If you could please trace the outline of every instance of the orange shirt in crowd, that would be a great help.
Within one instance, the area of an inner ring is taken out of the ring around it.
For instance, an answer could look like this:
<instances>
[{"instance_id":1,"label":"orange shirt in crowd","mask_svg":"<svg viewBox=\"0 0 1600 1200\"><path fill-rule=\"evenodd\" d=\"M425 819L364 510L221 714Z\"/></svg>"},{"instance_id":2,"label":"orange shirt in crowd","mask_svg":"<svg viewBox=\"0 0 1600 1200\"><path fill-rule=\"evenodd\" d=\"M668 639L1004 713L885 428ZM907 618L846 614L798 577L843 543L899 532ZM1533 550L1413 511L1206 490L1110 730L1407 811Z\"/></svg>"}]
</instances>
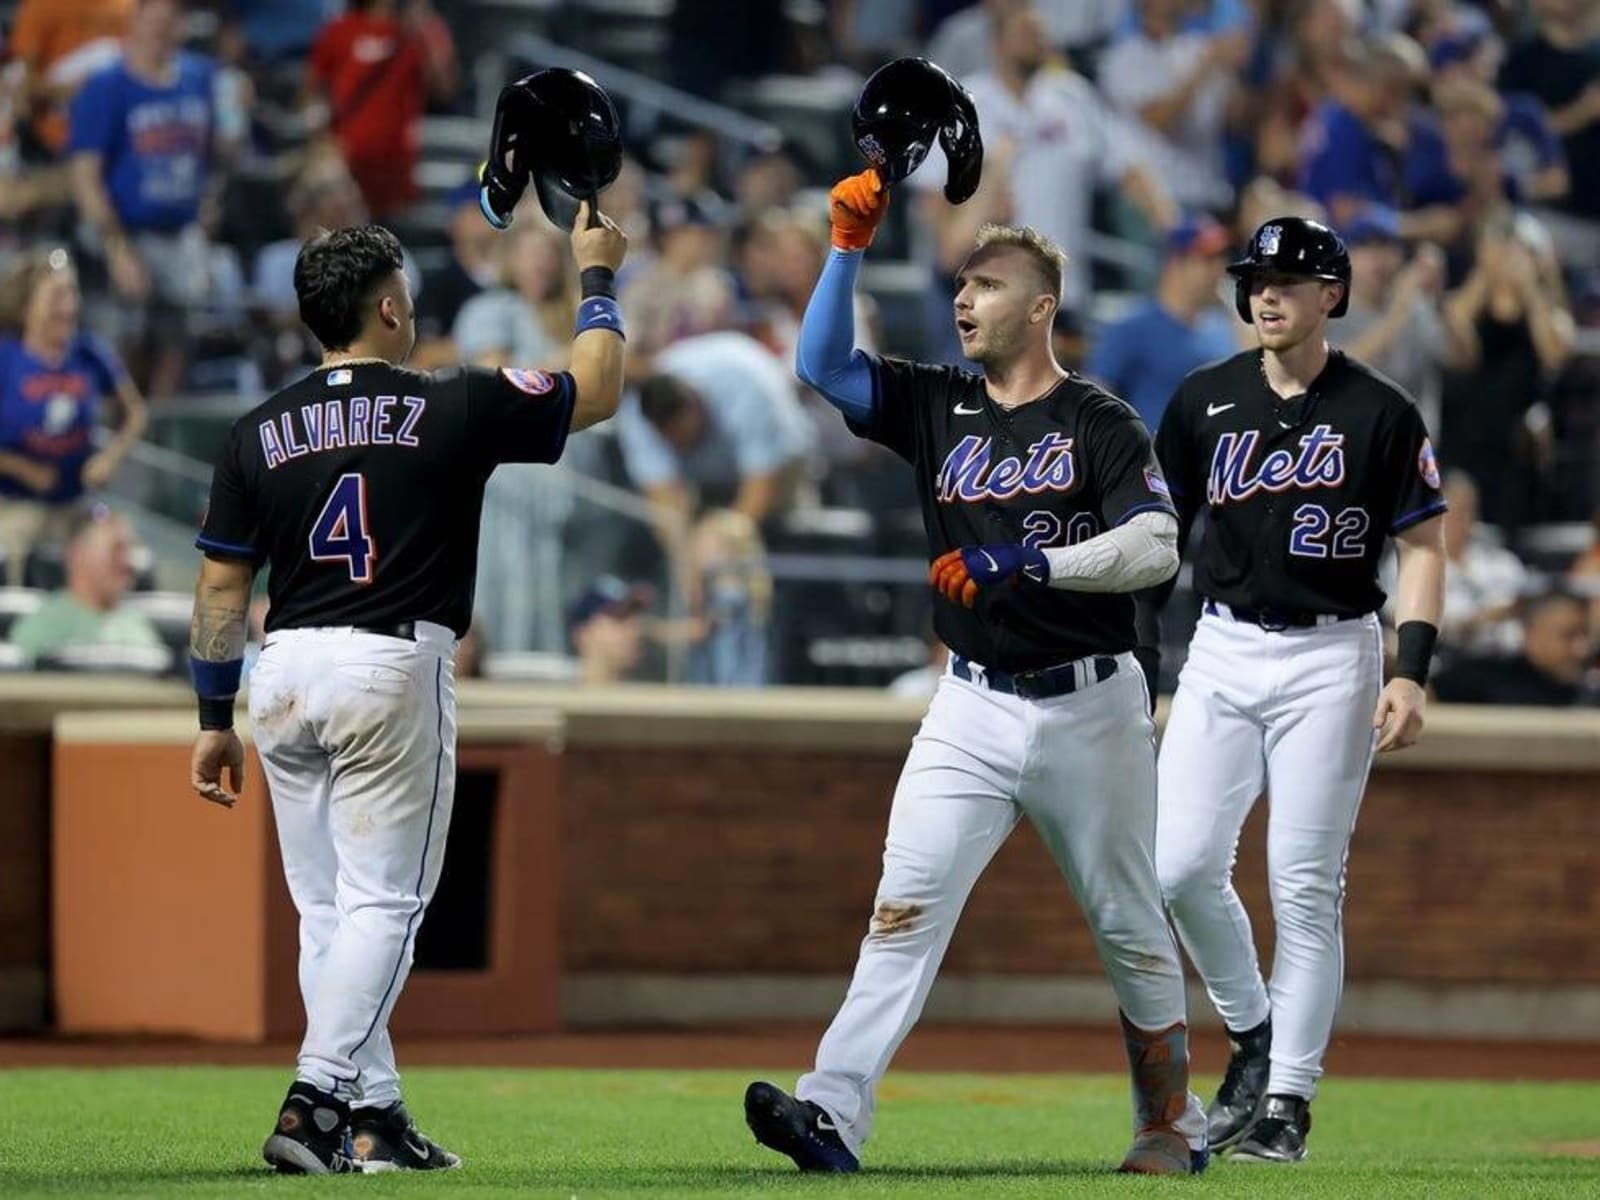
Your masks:
<instances>
[{"instance_id":1,"label":"orange shirt in crowd","mask_svg":"<svg viewBox=\"0 0 1600 1200\"><path fill-rule=\"evenodd\" d=\"M23 0L16 14L11 41L11 56L28 64L35 77L45 85L63 86L75 91L78 83L120 53L120 43L137 0ZM41 141L53 151L61 151L67 137L66 98L59 102L37 108L32 126Z\"/></svg>"},{"instance_id":2,"label":"orange shirt in crowd","mask_svg":"<svg viewBox=\"0 0 1600 1200\"><path fill-rule=\"evenodd\" d=\"M423 114L427 98L423 46L417 35L396 17L373 12L351 12L331 22L320 31L311 53L311 72L329 102L333 132L374 217L383 217L406 206L415 196L414 168L418 155L417 124Z\"/></svg>"}]
</instances>

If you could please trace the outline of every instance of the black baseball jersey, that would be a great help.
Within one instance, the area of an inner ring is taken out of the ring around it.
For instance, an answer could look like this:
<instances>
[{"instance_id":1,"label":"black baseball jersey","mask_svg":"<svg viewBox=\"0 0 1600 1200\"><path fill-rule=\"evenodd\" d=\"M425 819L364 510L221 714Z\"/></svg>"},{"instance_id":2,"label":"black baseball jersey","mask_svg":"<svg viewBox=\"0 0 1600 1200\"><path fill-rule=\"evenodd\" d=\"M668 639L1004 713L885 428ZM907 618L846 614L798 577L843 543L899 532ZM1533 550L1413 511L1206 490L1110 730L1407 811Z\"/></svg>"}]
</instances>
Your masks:
<instances>
[{"instance_id":1,"label":"black baseball jersey","mask_svg":"<svg viewBox=\"0 0 1600 1200\"><path fill-rule=\"evenodd\" d=\"M1307 393L1286 402L1270 389L1262 370L1262 352L1255 349L1193 372L1180 385L1163 417L1155 444L1185 530L1203 505L1208 518L1195 567L1195 589L1204 597L1246 608L1354 616L1376 611L1386 599L1377 582L1377 567L1386 537L1445 511L1437 464L1425 425L1412 400L1395 384L1336 349Z\"/></svg>"},{"instance_id":2,"label":"black baseball jersey","mask_svg":"<svg viewBox=\"0 0 1600 1200\"><path fill-rule=\"evenodd\" d=\"M851 424L855 432L885 445L913 464L932 558L958 547L998 543L1021 543L1043 549L1074 544L1109 530L1142 511L1174 512L1147 433L1132 407L1078 376L1067 376L1044 397L1008 411L990 400L982 375L953 367L923 365L888 358L874 360L874 412L870 426ZM990 668L1015 674L1096 654L1115 654L1134 647L1134 601L1129 594L1087 593L1056 589L1023 579L1014 587L982 589L973 610L935 598L935 630L950 649Z\"/></svg>"},{"instance_id":3,"label":"black baseball jersey","mask_svg":"<svg viewBox=\"0 0 1600 1200\"><path fill-rule=\"evenodd\" d=\"M424 374L377 361L319 368L235 422L213 476L210 502L196 545L208 554L270 564L268 631L321 626L382 626L417 620L436 622L464 635L472 614L481 510L486 480L501 462L555 463L563 451L576 394L570 375L527 370L462 367Z\"/></svg>"}]
</instances>

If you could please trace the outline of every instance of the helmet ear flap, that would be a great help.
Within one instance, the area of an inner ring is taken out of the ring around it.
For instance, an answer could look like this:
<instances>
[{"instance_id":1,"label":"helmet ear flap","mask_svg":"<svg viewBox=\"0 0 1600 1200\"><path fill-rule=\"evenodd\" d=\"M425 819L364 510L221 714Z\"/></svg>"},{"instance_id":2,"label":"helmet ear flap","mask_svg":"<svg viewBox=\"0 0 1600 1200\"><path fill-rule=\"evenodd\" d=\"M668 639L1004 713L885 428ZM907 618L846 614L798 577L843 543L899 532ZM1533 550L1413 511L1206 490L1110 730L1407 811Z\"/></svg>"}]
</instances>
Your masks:
<instances>
[{"instance_id":1,"label":"helmet ear flap","mask_svg":"<svg viewBox=\"0 0 1600 1200\"><path fill-rule=\"evenodd\" d=\"M975 193L981 180L983 157L983 145L975 105L968 89L951 79L952 109L950 117L940 129L939 140L947 160L947 179L943 190L946 198L952 204L962 204Z\"/></svg>"},{"instance_id":2,"label":"helmet ear flap","mask_svg":"<svg viewBox=\"0 0 1600 1200\"><path fill-rule=\"evenodd\" d=\"M1349 305L1350 279L1346 276L1336 280L1341 286L1341 297L1329 314L1330 319L1340 318L1346 315Z\"/></svg>"},{"instance_id":3,"label":"helmet ear flap","mask_svg":"<svg viewBox=\"0 0 1600 1200\"><path fill-rule=\"evenodd\" d=\"M1253 324L1253 319L1249 303L1250 289L1250 283L1249 276L1245 274L1236 275L1235 284L1235 303L1236 311L1243 322L1247 324Z\"/></svg>"}]
</instances>

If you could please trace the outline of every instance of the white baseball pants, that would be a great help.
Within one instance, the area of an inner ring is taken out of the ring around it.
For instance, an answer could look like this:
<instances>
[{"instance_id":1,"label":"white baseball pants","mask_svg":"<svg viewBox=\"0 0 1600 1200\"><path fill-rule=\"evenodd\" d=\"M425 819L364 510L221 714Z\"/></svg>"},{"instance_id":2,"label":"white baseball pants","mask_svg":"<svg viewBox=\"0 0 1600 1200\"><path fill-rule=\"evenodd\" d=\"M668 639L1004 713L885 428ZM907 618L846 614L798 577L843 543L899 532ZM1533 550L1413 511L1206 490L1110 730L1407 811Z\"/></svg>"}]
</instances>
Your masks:
<instances>
[{"instance_id":1,"label":"white baseball pants","mask_svg":"<svg viewBox=\"0 0 1600 1200\"><path fill-rule=\"evenodd\" d=\"M1132 654L1121 654L1116 675L1072 693L1043 700L1022 699L955 677L947 667L910 750L893 798L875 909L847 996L818 1047L815 1070L799 1079L797 1095L828 1110L850 1150L858 1154L871 1133L876 1087L920 1014L968 895L986 866L1024 814L1032 821L1087 916L1111 984L1130 1022L1152 1032L1185 1019L1184 983L1178 950L1162 908L1152 857L1155 831L1153 724L1148 714L1144 678ZM1198 1100L1191 1095L1179 1132L1203 1140L1206 1123Z\"/></svg>"},{"instance_id":2,"label":"white baseball pants","mask_svg":"<svg viewBox=\"0 0 1600 1200\"><path fill-rule=\"evenodd\" d=\"M1332 1030L1343 981L1342 908L1346 855L1376 744L1371 723L1382 684L1381 634L1377 616L1275 632L1227 616L1206 614L1200 621L1178 684L1160 753L1156 861L1163 893L1185 947L1226 1027L1242 1033L1273 1017L1269 1092L1313 1097ZM1231 881L1240 828L1264 786L1269 798L1268 871L1276 935L1270 990L1261 977L1247 914Z\"/></svg>"},{"instance_id":3,"label":"white baseball pants","mask_svg":"<svg viewBox=\"0 0 1600 1200\"><path fill-rule=\"evenodd\" d=\"M308 1021L296 1077L347 1101L383 1106L400 1098L399 1080L386 1023L410 969L416 935L441 868L455 787L456 730L452 656L456 639L445 626L418 622L416 642L336 628L272 633L250 675L249 707L255 743L269 784L286 879L300 918L299 980Z\"/></svg>"}]
</instances>

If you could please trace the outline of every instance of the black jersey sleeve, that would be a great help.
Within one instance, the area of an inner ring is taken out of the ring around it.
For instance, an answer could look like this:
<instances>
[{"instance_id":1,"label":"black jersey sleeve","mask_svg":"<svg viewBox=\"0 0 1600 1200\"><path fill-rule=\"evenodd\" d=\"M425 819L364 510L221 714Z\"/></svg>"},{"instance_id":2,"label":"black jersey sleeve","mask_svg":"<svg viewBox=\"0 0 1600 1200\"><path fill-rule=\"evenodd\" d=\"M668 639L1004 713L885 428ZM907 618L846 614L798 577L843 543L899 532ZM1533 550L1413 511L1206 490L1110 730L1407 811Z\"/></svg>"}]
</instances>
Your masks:
<instances>
[{"instance_id":1,"label":"black jersey sleeve","mask_svg":"<svg viewBox=\"0 0 1600 1200\"><path fill-rule=\"evenodd\" d=\"M1439 469L1425 423L1414 404L1406 402L1396 407L1393 417L1380 427L1379 457L1387 485L1378 494L1386 498L1389 533L1396 534L1446 510L1447 505L1442 493Z\"/></svg>"},{"instance_id":2,"label":"black jersey sleeve","mask_svg":"<svg viewBox=\"0 0 1600 1200\"><path fill-rule=\"evenodd\" d=\"M1205 499L1205 473L1190 426L1187 381L1179 386L1164 411L1155 439L1155 452L1169 488L1180 523L1180 542Z\"/></svg>"},{"instance_id":3,"label":"black jersey sleeve","mask_svg":"<svg viewBox=\"0 0 1600 1200\"><path fill-rule=\"evenodd\" d=\"M569 373L515 368L491 369L466 366L460 370L465 388L469 438L490 463L554 463L561 458L570 427L575 399L575 383Z\"/></svg>"},{"instance_id":4,"label":"black jersey sleeve","mask_svg":"<svg viewBox=\"0 0 1600 1200\"><path fill-rule=\"evenodd\" d=\"M919 422L924 422L931 407L950 394L951 369L893 358L875 357L872 361L873 389L873 411L869 422L846 421L849 428L859 436L882 444L910 462L917 462Z\"/></svg>"},{"instance_id":5,"label":"black jersey sleeve","mask_svg":"<svg viewBox=\"0 0 1600 1200\"><path fill-rule=\"evenodd\" d=\"M1102 519L1108 528L1118 526L1141 512L1165 512L1176 516L1168 486L1155 455L1148 431L1131 406L1108 398L1094 409L1083 430L1083 450L1092 478L1098 488Z\"/></svg>"},{"instance_id":6,"label":"black jersey sleeve","mask_svg":"<svg viewBox=\"0 0 1600 1200\"><path fill-rule=\"evenodd\" d=\"M208 555L260 562L266 556L260 541L259 522L242 459L241 426L236 423L214 468L209 500L200 532L195 541L196 547Z\"/></svg>"}]
</instances>

